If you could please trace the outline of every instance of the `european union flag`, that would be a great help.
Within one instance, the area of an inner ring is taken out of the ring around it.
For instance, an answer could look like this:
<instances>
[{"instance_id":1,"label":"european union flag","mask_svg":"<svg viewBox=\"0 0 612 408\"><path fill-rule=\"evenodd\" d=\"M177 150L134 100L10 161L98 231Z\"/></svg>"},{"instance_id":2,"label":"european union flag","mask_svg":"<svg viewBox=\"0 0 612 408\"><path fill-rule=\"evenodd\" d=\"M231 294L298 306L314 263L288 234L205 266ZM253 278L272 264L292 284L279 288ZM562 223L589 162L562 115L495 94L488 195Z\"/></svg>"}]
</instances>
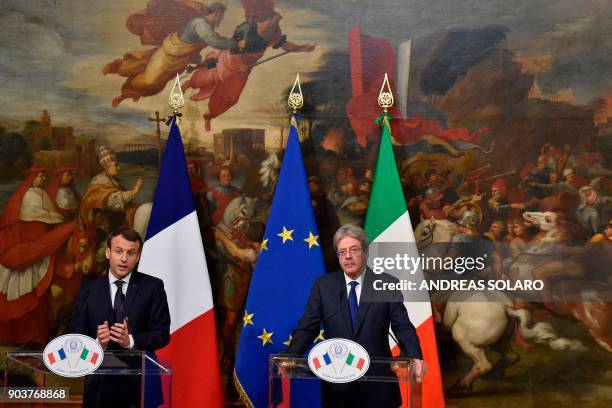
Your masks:
<instances>
[{"instance_id":1,"label":"european union flag","mask_svg":"<svg viewBox=\"0 0 612 408\"><path fill-rule=\"evenodd\" d=\"M290 341L290 336L303 312L314 281L325 272L322 252L313 210L296 127L292 125L265 232L249 289L235 366L235 379L241 392L255 408L268 407L268 356L285 350ZM318 398L314 403L319 404Z\"/></svg>"}]
</instances>

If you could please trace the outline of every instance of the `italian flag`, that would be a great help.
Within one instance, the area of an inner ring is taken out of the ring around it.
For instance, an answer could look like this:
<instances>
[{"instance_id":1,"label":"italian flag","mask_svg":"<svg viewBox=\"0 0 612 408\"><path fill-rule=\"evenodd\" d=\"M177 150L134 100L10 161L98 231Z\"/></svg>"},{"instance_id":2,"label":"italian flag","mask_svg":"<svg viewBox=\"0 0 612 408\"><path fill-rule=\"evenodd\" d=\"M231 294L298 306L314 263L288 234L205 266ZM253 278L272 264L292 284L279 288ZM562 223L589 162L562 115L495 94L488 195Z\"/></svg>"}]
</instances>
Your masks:
<instances>
[{"instance_id":1,"label":"italian flag","mask_svg":"<svg viewBox=\"0 0 612 408\"><path fill-rule=\"evenodd\" d=\"M390 123L391 116L385 113L379 117L377 121L382 127L382 136L379 149L372 189L365 225L365 230L372 243L391 242L397 244L402 242L406 243L406 252L411 256L418 256L415 246L414 234L403 193L392 147ZM407 301L405 304L411 321L416 327L427 369L423 384L423 407L432 408L445 407L441 374L438 356L431 305L429 301L425 302L413 302ZM399 354L399 348L390 337L390 344L395 354ZM422 276L422 270L416 272Z\"/></svg>"},{"instance_id":2,"label":"italian flag","mask_svg":"<svg viewBox=\"0 0 612 408\"><path fill-rule=\"evenodd\" d=\"M349 354L346 359L345 364L346 365L356 368L361 371L362 370L365 363L365 361L363 358L359 358L355 357L352 353L349 352Z\"/></svg>"},{"instance_id":3,"label":"italian flag","mask_svg":"<svg viewBox=\"0 0 612 408\"><path fill-rule=\"evenodd\" d=\"M91 351L84 347L80 357L81 360L87 361L93 364L95 364L98 358L99 358L99 354Z\"/></svg>"}]
</instances>

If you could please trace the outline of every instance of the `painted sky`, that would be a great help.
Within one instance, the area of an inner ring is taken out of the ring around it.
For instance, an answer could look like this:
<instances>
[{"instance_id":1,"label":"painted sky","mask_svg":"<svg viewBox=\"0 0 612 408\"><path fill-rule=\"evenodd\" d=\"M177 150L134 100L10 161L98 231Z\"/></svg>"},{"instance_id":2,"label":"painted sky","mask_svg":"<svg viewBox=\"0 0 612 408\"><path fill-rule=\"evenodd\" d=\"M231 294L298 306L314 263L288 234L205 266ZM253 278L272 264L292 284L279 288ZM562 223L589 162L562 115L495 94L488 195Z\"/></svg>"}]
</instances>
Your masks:
<instances>
[{"instance_id":1,"label":"painted sky","mask_svg":"<svg viewBox=\"0 0 612 408\"><path fill-rule=\"evenodd\" d=\"M612 87L612 0L403 0L312 0L306 1L278 0L277 5L284 18L280 24L291 41L318 43L315 53L290 55L256 68L253 72L239 104L213 123L213 131L233 126L255 126L271 128L273 119L261 114L261 109L271 108L279 103L282 90L291 85L296 72L306 75L316 70L324 53L333 49L346 49L346 30L355 24L361 24L363 31L387 38L395 45L411 37L414 44L426 40L429 35L451 29L501 25L510 29L503 46L522 56L548 55L550 62L541 74L542 83L554 81L572 90L577 102L586 103L593 97L607 94ZM35 118L42 109L48 109L60 116L63 122L119 123L143 131L152 129L145 118L154 110L166 111L169 87L160 96L141 99L138 103L127 101L114 110L109 104L118 93L123 78L101 75L103 65L131 49L143 49L137 37L126 31L125 22L128 15L145 7L146 0L112 0L104 2L97 0L0 0L0 78L3 88L0 97L4 115ZM218 32L229 36L244 18L239 0L229 0L227 14ZM206 111L203 103L190 111L197 116ZM279 52L270 50L266 56Z\"/></svg>"}]
</instances>

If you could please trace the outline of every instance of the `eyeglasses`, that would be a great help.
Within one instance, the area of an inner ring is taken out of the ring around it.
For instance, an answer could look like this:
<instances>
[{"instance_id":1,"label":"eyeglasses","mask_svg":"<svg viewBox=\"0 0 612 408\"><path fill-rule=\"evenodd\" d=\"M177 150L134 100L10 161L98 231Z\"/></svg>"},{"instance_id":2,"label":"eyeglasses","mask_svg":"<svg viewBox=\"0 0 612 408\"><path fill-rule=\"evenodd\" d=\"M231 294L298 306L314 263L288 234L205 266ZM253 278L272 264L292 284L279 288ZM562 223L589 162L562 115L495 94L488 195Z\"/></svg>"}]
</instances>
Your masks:
<instances>
[{"instance_id":1,"label":"eyeglasses","mask_svg":"<svg viewBox=\"0 0 612 408\"><path fill-rule=\"evenodd\" d=\"M351 256L354 256L363 251L362 250L362 249L356 246L354 246L348 249L343 249L336 252L336 253L339 258L346 257L349 252Z\"/></svg>"}]
</instances>

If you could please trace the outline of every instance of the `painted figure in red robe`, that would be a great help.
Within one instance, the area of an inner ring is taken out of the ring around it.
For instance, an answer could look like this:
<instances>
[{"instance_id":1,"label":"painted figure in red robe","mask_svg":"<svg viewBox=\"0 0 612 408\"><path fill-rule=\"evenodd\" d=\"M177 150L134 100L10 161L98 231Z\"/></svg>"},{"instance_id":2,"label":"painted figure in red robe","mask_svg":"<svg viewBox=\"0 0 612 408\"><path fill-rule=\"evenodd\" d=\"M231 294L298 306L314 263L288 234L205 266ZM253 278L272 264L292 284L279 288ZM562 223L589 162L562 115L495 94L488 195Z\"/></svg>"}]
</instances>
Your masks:
<instances>
[{"instance_id":1,"label":"painted figure in red robe","mask_svg":"<svg viewBox=\"0 0 612 408\"><path fill-rule=\"evenodd\" d=\"M209 112L204 117L206 131L210 130L211 120L225 112L237 103L244 88L253 67L262 57L268 48L281 49L291 52L312 52L316 46L311 44L298 45L287 40L286 35L283 35L279 23L283 16L274 10L274 5L272 1L242 0L246 21L236 27L233 37L236 41L246 41L245 47L238 51L227 49L220 51L212 51L207 54L205 60L206 64L195 71L191 77L185 84L185 89L192 88L199 89L190 99L197 101L208 99Z\"/></svg>"},{"instance_id":2,"label":"painted figure in red robe","mask_svg":"<svg viewBox=\"0 0 612 408\"><path fill-rule=\"evenodd\" d=\"M65 222L65 218L57 209L52 199L44 188L48 169L43 167L33 167L26 171L26 178L12 195L0 221L0 341L21 343L42 332L49 324L48 306L49 288L52 282L56 265L56 255L60 249L69 239L74 229L74 222ZM35 342L46 342L46 337L41 335Z\"/></svg>"}]
</instances>

